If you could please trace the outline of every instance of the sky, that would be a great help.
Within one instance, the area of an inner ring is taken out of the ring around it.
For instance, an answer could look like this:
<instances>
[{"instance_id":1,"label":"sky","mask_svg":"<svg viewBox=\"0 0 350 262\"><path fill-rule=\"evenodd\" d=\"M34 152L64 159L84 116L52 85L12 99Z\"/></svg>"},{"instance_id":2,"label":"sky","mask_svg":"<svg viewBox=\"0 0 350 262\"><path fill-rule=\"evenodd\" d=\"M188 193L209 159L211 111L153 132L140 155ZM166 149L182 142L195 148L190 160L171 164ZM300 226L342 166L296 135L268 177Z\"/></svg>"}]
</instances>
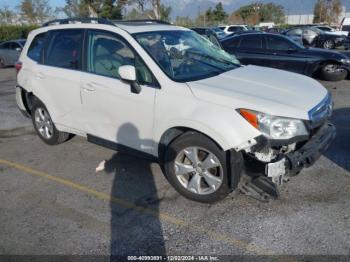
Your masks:
<instances>
[{"instance_id":1,"label":"sky","mask_svg":"<svg viewBox=\"0 0 350 262\"><path fill-rule=\"evenodd\" d=\"M177 15L194 17L198 15L198 9L203 11L209 8L214 6L217 2L222 2L226 11L230 13L238 8L243 5L250 4L254 2L261 2L265 3L270 2L283 5L286 13L293 14L309 14L313 13L313 8L316 0L161 0L161 2L172 7L171 15L174 19ZM21 0L0 0L0 8L7 6L14 8L20 4ZM58 6L64 6L66 0L49 0L50 5L54 8ZM347 12L350 12L350 0L342 0L343 5L346 7Z\"/></svg>"},{"instance_id":2,"label":"sky","mask_svg":"<svg viewBox=\"0 0 350 262\"><path fill-rule=\"evenodd\" d=\"M5 6L9 6L10 8L14 8L20 4L21 0L0 0L0 8L4 7ZM65 0L49 0L50 4L54 7L59 6L63 6L65 4Z\"/></svg>"}]
</instances>

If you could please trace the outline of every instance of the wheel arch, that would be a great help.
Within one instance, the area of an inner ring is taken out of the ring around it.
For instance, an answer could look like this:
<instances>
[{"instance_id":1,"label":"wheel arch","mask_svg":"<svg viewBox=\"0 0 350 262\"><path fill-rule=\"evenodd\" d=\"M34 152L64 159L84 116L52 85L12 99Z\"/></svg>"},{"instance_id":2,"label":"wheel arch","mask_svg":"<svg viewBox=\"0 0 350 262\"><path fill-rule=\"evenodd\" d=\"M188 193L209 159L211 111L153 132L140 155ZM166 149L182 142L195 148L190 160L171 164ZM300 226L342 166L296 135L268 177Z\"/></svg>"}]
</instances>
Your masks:
<instances>
[{"instance_id":1,"label":"wheel arch","mask_svg":"<svg viewBox=\"0 0 350 262\"><path fill-rule=\"evenodd\" d=\"M324 60L320 61L320 62L314 71L313 74L319 73L319 72L322 68L324 66L331 63L334 64L340 65L342 64L338 61L333 59L328 59Z\"/></svg>"},{"instance_id":2,"label":"wheel arch","mask_svg":"<svg viewBox=\"0 0 350 262\"><path fill-rule=\"evenodd\" d=\"M209 139L215 144L217 145L219 149L225 151L226 158L227 162L227 166L228 170L227 171L229 187L233 190L237 188L239 182L241 177L241 173L243 169L243 156L241 152L238 152L233 149L229 149L225 150L216 140L202 132L198 130L184 126L176 126L168 129L162 134L160 141L158 145L158 160L164 174L166 173L163 165L165 161L164 156L165 158L165 153L168 146L179 137L183 134L187 132L195 132L204 136Z\"/></svg>"},{"instance_id":3,"label":"wheel arch","mask_svg":"<svg viewBox=\"0 0 350 262\"><path fill-rule=\"evenodd\" d=\"M169 128L161 135L158 145L158 158L160 163L163 163L164 159L164 155L167 147L177 138L181 136L183 134L187 132L195 132L205 136L206 137L212 141L222 150L224 150L221 144L214 139L210 136L203 132L199 130L185 126L176 126Z\"/></svg>"},{"instance_id":4,"label":"wheel arch","mask_svg":"<svg viewBox=\"0 0 350 262\"><path fill-rule=\"evenodd\" d=\"M34 94L34 93L30 91L31 92L26 91L24 88L20 87L21 89L21 98L23 102L24 107L26 112L29 116L31 115L32 107L33 107L33 103L38 99Z\"/></svg>"}]
</instances>

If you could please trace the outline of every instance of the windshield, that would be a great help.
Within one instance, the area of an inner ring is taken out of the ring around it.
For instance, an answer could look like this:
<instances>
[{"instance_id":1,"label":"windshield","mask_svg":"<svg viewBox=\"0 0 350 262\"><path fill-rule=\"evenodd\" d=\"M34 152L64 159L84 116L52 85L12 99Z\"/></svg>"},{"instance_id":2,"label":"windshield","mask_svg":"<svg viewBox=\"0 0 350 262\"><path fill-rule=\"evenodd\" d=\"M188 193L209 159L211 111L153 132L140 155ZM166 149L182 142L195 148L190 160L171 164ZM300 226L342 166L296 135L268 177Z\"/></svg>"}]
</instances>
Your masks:
<instances>
[{"instance_id":1,"label":"windshield","mask_svg":"<svg viewBox=\"0 0 350 262\"><path fill-rule=\"evenodd\" d=\"M160 67L169 77L175 81L184 82L202 79L214 76L233 69L239 67L239 62L234 56L227 53L207 39L192 31L178 30L180 31L163 31L139 33L133 35L140 44L152 57Z\"/></svg>"}]
</instances>

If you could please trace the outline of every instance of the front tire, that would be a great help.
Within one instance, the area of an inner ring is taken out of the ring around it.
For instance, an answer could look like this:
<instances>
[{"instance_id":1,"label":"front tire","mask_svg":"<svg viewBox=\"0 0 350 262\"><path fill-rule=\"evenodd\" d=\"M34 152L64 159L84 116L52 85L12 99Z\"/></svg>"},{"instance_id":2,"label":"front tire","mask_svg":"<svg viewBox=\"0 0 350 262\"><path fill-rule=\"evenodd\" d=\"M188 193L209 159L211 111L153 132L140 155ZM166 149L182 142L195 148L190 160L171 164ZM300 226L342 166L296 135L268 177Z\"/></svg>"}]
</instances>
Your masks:
<instances>
[{"instance_id":1,"label":"front tire","mask_svg":"<svg viewBox=\"0 0 350 262\"><path fill-rule=\"evenodd\" d=\"M172 186L182 195L189 199L200 202L207 203L215 202L224 198L231 192L228 180L228 169L226 152L222 151L214 142L205 136L199 133L190 131L183 134L169 145L166 151L164 167L167 179Z\"/></svg>"},{"instance_id":2,"label":"front tire","mask_svg":"<svg viewBox=\"0 0 350 262\"><path fill-rule=\"evenodd\" d=\"M329 81L339 81L344 80L347 76L348 73L346 69L340 67L339 65L335 64L325 64L321 69L321 76L324 80Z\"/></svg>"},{"instance_id":3,"label":"front tire","mask_svg":"<svg viewBox=\"0 0 350 262\"><path fill-rule=\"evenodd\" d=\"M323 44L323 48L328 49L334 49L335 47L335 42L332 40L326 40Z\"/></svg>"},{"instance_id":4,"label":"front tire","mask_svg":"<svg viewBox=\"0 0 350 262\"><path fill-rule=\"evenodd\" d=\"M57 130L45 106L40 100L36 100L33 105L31 115L34 128L39 137L43 140L46 144L53 145L59 144L65 142L69 137L69 133L62 132Z\"/></svg>"}]
</instances>

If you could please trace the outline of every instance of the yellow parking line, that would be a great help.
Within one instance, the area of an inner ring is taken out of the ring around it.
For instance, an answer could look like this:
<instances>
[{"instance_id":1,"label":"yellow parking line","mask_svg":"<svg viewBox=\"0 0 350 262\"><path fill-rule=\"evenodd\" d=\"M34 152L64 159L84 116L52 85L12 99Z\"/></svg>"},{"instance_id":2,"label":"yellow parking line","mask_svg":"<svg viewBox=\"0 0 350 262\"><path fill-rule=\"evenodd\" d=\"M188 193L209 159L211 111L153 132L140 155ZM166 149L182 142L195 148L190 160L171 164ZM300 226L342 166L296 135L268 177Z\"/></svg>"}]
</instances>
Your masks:
<instances>
[{"instance_id":1,"label":"yellow parking line","mask_svg":"<svg viewBox=\"0 0 350 262\"><path fill-rule=\"evenodd\" d=\"M29 174L47 179L80 191L94 196L100 199L111 202L130 209L135 210L142 213L151 215L159 218L164 221L187 228L206 235L215 240L221 241L259 255L271 255L272 253L266 250L260 248L243 240L236 239L229 236L225 236L224 234L218 233L203 227L189 223L184 220L174 217L166 213L160 212L150 208L137 205L129 201L120 198L114 197L102 192L97 191L69 180L50 175L44 172L36 170L26 166L13 162L6 160L0 159L0 164L22 171Z\"/></svg>"}]
</instances>

